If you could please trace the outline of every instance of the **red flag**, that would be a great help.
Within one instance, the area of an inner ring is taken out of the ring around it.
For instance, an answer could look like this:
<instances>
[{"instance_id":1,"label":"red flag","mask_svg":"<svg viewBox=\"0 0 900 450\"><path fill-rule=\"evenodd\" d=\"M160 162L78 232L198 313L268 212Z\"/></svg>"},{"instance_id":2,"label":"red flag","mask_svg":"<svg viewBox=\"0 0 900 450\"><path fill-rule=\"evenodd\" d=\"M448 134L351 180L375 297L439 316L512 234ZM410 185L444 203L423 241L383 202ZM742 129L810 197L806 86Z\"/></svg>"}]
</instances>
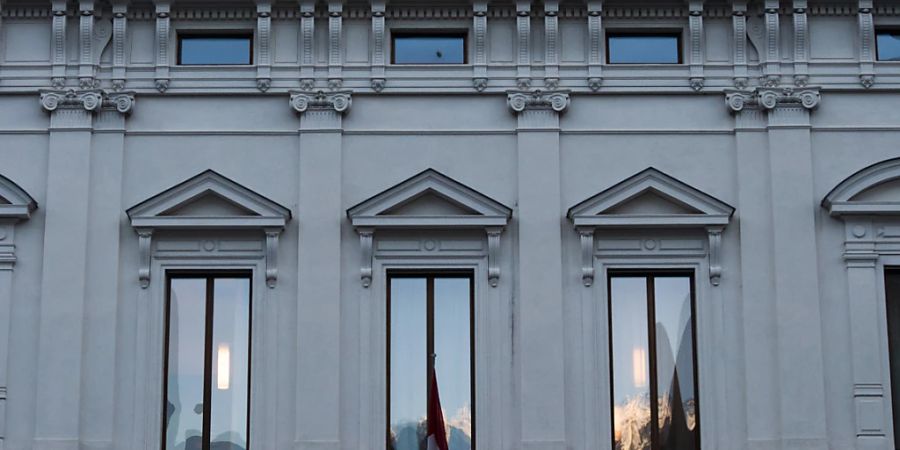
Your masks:
<instances>
[{"instance_id":1,"label":"red flag","mask_svg":"<svg viewBox=\"0 0 900 450\"><path fill-rule=\"evenodd\" d=\"M431 402L429 406L427 429L427 450L449 450L448 442L446 434L443 414L440 402L439 393L436 377L436 373L434 373L431 380L430 390Z\"/></svg>"}]
</instances>

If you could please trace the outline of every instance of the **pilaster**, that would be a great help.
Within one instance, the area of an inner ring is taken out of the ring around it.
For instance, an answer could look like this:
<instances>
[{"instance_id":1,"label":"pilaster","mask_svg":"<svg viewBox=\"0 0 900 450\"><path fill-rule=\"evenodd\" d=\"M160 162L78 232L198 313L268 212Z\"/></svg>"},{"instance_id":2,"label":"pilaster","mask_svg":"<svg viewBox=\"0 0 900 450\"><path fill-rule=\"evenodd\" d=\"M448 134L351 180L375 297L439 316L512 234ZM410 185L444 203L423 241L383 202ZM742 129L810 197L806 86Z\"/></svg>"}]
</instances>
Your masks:
<instances>
[{"instance_id":1,"label":"pilaster","mask_svg":"<svg viewBox=\"0 0 900 450\"><path fill-rule=\"evenodd\" d=\"M296 450L338 450L340 446L340 414L341 394L340 385L334 379L341 371L341 235L344 212L342 208L342 117L349 107L350 94L346 92L346 108L340 100L338 106L322 97L300 113L299 152L299 186L298 209L300 213L298 248L299 269L298 277L297 332L297 351Z\"/></svg>"},{"instance_id":2,"label":"pilaster","mask_svg":"<svg viewBox=\"0 0 900 450\"><path fill-rule=\"evenodd\" d=\"M67 43L66 45L67 35L66 28L68 19L67 15L68 11L66 0L53 0L51 6L52 16L52 37L51 50L52 54L51 59L52 63L51 68L51 81L54 88L61 88L65 86L66 80L66 66L67 62L66 51Z\"/></svg>"},{"instance_id":3,"label":"pilaster","mask_svg":"<svg viewBox=\"0 0 900 450\"><path fill-rule=\"evenodd\" d=\"M94 52L93 47L95 17L94 4L94 0L80 0L79 5L79 68L78 72L79 80L79 86L83 89L90 89L95 87L93 56Z\"/></svg>"},{"instance_id":4,"label":"pilaster","mask_svg":"<svg viewBox=\"0 0 900 450\"><path fill-rule=\"evenodd\" d=\"M704 70L705 58L705 37L703 19L704 0L689 0L690 47L690 78L689 82L691 87L694 91L699 91L703 89L705 82Z\"/></svg>"},{"instance_id":5,"label":"pilaster","mask_svg":"<svg viewBox=\"0 0 900 450\"><path fill-rule=\"evenodd\" d=\"M113 3L113 64L112 83L115 90L121 90L125 89L126 83L126 52L127 24L128 0L115 0Z\"/></svg>"},{"instance_id":6,"label":"pilaster","mask_svg":"<svg viewBox=\"0 0 900 450\"><path fill-rule=\"evenodd\" d=\"M867 89L873 86L875 82L874 62L875 60L875 42L874 21L872 12L874 7L873 0L859 0L858 4L859 50L859 60L860 82L863 87Z\"/></svg>"},{"instance_id":7,"label":"pilaster","mask_svg":"<svg viewBox=\"0 0 900 450\"><path fill-rule=\"evenodd\" d=\"M602 16L603 0L588 0L588 36L589 42L588 47L589 51L588 56L588 84L591 90L596 92L600 89L602 82L602 68L604 56L603 52L605 47L604 39L602 35Z\"/></svg>"},{"instance_id":8,"label":"pilaster","mask_svg":"<svg viewBox=\"0 0 900 450\"><path fill-rule=\"evenodd\" d=\"M564 214L561 195L559 115L568 107L569 96L567 91L511 91L508 95L509 107L518 115L517 144L518 210L518 299L515 314L518 318L517 336L520 373L521 448L525 450L562 450L566 449L564 335L562 285L562 240L560 230L560 217Z\"/></svg>"},{"instance_id":9,"label":"pilaster","mask_svg":"<svg viewBox=\"0 0 900 450\"><path fill-rule=\"evenodd\" d=\"M544 0L544 19L545 29L544 34L545 44L544 67L545 74L544 85L547 89L559 89L559 53L560 49L559 34L559 21L558 17L559 9L559 0Z\"/></svg>"},{"instance_id":10,"label":"pilaster","mask_svg":"<svg viewBox=\"0 0 900 450\"><path fill-rule=\"evenodd\" d=\"M328 33L329 38L328 47L328 85L332 90L340 89L343 85L343 47L344 43L343 38L343 0L328 0L328 22L329 26Z\"/></svg>"},{"instance_id":11,"label":"pilaster","mask_svg":"<svg viewBox=\"0 0 900 450\"><path fill-rule=\"evenodd\" d=\"M763 77L762 84L769 87L775 87L779 85L781 81L780 31L780 4L779 0L765 0L764 5L765 34L764 41L765 49L760 49L761 57L764 56Z\"/></svg>"},{"instance_id":12,"label":"pilaster","mask_svg":"<svg viewBox=\"0 0 900 450\"><path fill-rule=\"evenodd\" d=\"M488 0L475 0L473 4L473 24L474 46L473 83L473 87L479 92L485 90L488 84L487 67L487 22Z\"/></svg>"},{"instance_id":13,"label":"pilaster","mask_svg":"<svg viewBox=\"0 0 900 450\"><path fill-rule=\"evenodd\" d=\"M517 66L516 71L517 86L521 89L528 89L531 85L531 0L516 0L516 33L517 37L516 52L516 62Z\"/></svg>"},{"instance_id":14,"label":"pilaster","mask_svg":"<svg viewBox=\"0 0 900 450\"><path fill-rule=\"evenodd\" d=\"M257 88L263 92L267 91L271 86L271 52L272 18L271 20L272 7L271 0L256 0L257 14L257 36L256 36L258 52L256 57L257 73Z\"/></svg>"},{"instance_id":15,"label":"pilaster","mask_svg":"<svg viewBox=\"0 0 900 450\"><path fill-rule=\"evenodd\" d=\"M300 0L299 3L301 19L300 20L300 83L302 88L309 91L315 87L315 52L314 41L315 19L315 0Z\"/></svg>"},{"instance_id":16,"label":"pilaster","mask_svg":"<svg viewBox=\"0 0 900 450\"><path fill-rule=\"evenodd\" d=\"M386 52L385 48L386 40L385 15L386 11L386 0L373 0L371 4L372 22L371 86L374 91L381 92L384 88L386 84L385 66L386 56ZM476 33L476 48L478 44L477 31Z\"/></svg>"},{"instance_id":17,"label":"pilaster","mask_svg":"<svg viewBox=\"0 0 900 450\"><path fill-rule=\"evenodd\" d=\"M155 0L156 30L155 28L156 50L155 84L158 91L164 92L169 88L170 78L169 72L170 60L169 52L170 42L170 16L171 0Z\"/></svg>"}]
</instances>

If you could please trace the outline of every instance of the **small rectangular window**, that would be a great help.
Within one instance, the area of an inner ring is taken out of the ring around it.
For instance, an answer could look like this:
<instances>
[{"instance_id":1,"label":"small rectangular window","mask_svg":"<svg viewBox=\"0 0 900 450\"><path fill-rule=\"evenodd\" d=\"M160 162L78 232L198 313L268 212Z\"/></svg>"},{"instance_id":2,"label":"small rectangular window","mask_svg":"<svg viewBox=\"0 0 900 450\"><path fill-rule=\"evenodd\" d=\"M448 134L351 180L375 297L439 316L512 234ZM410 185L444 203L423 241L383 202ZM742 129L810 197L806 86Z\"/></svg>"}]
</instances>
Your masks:
<instances>
[{"instance_id":1,"label":"small rectangular window","mask_svg":"<svg viewBox=\"0 0 900 450\"><path fill-rule=\"evenodd\" d=\"M179 35L178 65L252 65L252 35L234 35Z\"/></svg>"},{"instance_id":2,"label":"small rectangular window","mask_svg":"<svg viewBox=\"0 0 900 450\"><path fill-rule=\"evenodd\" d=\"M163 416L164 429L163 450L195 449L208 450L221 448L248 450L250 337L251 301L250 280L248 276L223 275L219 276L184 275L169 277L166 316L165 398Z\"/></svg>"},{"instance_id":3,"label":"small rectangular window","mask_svg":"<svg viewBox=\"0 0 900 450\"><path fill-rule=\"evenodd\" d=\"M449 450L471 450L475 449L474 432L474 364L473 279L471 274L392 274L388 281L387 328L388 411L387 450L420 450L426 448L445 448Z\"/></svg>"},{"instance_id":4,"label":"small rectangular window","mask_svg":"<svg viewBox=\"0 0 900 450\"><path fill-rule=\"evenodd\" d=\"M399 33L393 35L393 64L466 64L465 35L461 33Z\"/></svg>"},{"instance_id":5,"label":"small rectangular window","mask_svg":"<svg viewBox=\"0 0 900 450\"><path fill-rule=\"evenodd\" d=\"M609 278L609 321L612 383L613 448L620 450L700 450L699 411L696 369L693 275L689 273L638 273L625 272L611 274Z\"/></svg>"},{"instance_id":6,"label":"small rectangular window","mask_svg":"<svg viewBox=\"0 0 900 450\"><path fill-rule=\"evenodd\" d=\"M878 61L900 61L900 30L879 30L876 34L877 57Z\"/></svg>"},{"instance_id":7,"label":"small rectangular window","mask_svg":"<svg viewBox=\"0 0 900 450\"><path fill-rule=\"evenodd\" d=\"M680 34L673 33L669 34L648 34L626 33L607 34L607 59L609 64L681 64L681 51Z\"/></svg>"}]
</instances>

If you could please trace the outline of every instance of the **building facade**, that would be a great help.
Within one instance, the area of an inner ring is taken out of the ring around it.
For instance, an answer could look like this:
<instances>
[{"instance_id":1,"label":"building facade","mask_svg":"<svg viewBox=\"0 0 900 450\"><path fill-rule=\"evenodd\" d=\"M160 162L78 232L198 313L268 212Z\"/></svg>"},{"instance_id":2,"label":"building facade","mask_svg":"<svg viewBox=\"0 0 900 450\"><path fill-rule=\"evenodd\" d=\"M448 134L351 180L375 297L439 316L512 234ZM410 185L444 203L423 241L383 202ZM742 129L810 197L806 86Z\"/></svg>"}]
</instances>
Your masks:
<instances>
[{"instance_id":1,"label":"building facade","mask_svg":"<svg viewBox=\"0 0 900 450\"><path fill-rule=\"evenodd\" d=\"M899 331L900 203L900 67L893 42L900 36L900 3L893 0L488 1L442 2L361 1L4 0L0 2L0 447L9 450L203 449L420 450L428 439L447 439L452 450L893 449L900 416L892 389L893 339Z\"/></svg>"}]
</instances>

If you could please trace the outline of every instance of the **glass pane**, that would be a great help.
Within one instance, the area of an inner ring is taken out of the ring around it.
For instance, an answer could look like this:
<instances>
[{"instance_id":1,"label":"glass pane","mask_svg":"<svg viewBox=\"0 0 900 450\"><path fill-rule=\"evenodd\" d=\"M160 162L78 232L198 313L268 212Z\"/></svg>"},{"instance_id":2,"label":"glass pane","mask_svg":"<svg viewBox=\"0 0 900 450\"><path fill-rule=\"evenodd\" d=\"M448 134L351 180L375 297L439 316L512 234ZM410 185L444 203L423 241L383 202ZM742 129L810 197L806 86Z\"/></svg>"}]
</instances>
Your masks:
<instances>
[{"instance_id":1,"label":"glass pane","mask_svg":"<svg viewBox=\"0 0 900 450\"><path fill-rule=\"evenodd\" d=\"M472 392L471 365L470 278L436 278L434 282L434 342L435 364L440 402L447 430L448 445L449 450L471 450L472 424Z\"/></svg>"},{"instance_id":2,"label":"glass pane","mask_svg":"<svg viewBox=\"0 0 900 450\"><path fill-rule=\"evenodd\" d=\"M181 37L180 46L180 64L191 65L226 65L230 64L239 65L251 64L251 38L247 36L240 36L226 37L222 36L208 37L187 36Z\"/></svg>"},{"instance_id":3,"label":"glass pane","mask_svg":"<svg viewBox=\"0 0 900 450\"><path fill-rule=\"evenodd\" d=\"M427 287L425 278L391 278L390 316L390 419L389 450L423 450L425 441L427 394L426 384L427 352Z\"/></svg>"},{"instance_id":4,"label":"glass pane","mask_svg":"<svg viewBox=\"0 0 900 450\"><path fill-rule=\"evenodd\" d=\"M615 450L639 450L651 448L651 435L650 424L651 420L649 370L648 323L646 277L613 277L610 281L612 363L613 369L613 415Z\"/></svg>"},{"instance_id":5,"label":"glass pane","mask_svg":"<svg viewBox=\"0 0 900 450\"><path fill-rule=\"evenodd\" d=\"M210 426L211 450L242 450L247 448L250 330L250 284L247 278L221 278L214 281L213 320Z\"/></svg>"},{"instance_id":6,"label":"glass pane","mask_svg":"<svg viewBox=\"0 0 900 450\"><path fill-rule=\"evenodd\" d=\"M691 279L687 277L658 277L654 280L656 332L656 343L660 450L684 450L697 448L698 440L697 400L694 390L694 360Z\"/></svg>"},{"instance_id":7,"label":"glass pane","mask_svg":"<svg viewBox=\"0 0 900 450\"><path fill-rule=\"evenodd\" d=\"M900 61L900 32L879 32L877 35L877 47L878 55L877 57L879 61Z\"/></svg>"},{"instance_id":8,"label":"glass pane","mask_svg":"<svg viewBox=\"0 0 900 450\"><path fill-rule=\"evenodd\" d=\"M204 370L206 287L206 279L179 279L170 280L170 293L168 317L168 359L165 450L199 450L202 446L204 384Z\"/></svg>"},{"instance_id":9,"label":"glass pane","mask_svg":"<svg viewBox=\"0 0 900 450\"><path fill-rule=\"evenodd\" d=\"M465 60L464 38L460 36L395 36L394 41L394 63L399 64L462 64Z\"/></svg>"},{"instance_id":10,"label":"glass pane","mask_svg":"<svg viewBox=\"0 0 900 450\"><path fill-rule=\"evenodd\" d=\"M634 35L630 36L612 36L608 37L609 63L613 64L630 63L652 63L675 64L679 63L679 40L677 36L652 35Z\"/></svg>"},{"instance_id":11,"label":"glass pane","mask_svg":"<svg viewBox=\"0 0 900 450\"><path fill-rule=\"evenodd\" d=\"M892 395L893 420L895 433L895 439L894 448L900 450L900 427L900 270L892 269L885 271L886 303L886 309L888 332L891 385Z\"/></svg>"}]
</instances>

